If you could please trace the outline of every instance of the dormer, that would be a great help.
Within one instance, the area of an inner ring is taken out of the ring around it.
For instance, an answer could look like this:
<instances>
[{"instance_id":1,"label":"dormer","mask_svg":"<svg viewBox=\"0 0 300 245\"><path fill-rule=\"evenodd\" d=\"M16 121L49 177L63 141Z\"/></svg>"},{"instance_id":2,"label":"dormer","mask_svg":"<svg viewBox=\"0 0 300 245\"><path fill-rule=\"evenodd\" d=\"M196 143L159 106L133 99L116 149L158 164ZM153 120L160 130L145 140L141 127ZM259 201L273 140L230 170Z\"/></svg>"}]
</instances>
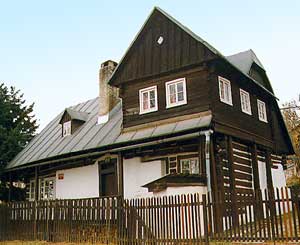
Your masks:
<instances>
[{"instance_id":1,"label":"dormer","mask_svg":"<svg viewBox=\"0 0 300 245\"><path fill-rule=\"evenodd\" d=\"M89 114L85 112L76 111L72 109L68 108L66 108L59 122L62 126L62 137L65 137L71 135L83 124L84 124L87 119Z\"/></svg>"}]
</instances>

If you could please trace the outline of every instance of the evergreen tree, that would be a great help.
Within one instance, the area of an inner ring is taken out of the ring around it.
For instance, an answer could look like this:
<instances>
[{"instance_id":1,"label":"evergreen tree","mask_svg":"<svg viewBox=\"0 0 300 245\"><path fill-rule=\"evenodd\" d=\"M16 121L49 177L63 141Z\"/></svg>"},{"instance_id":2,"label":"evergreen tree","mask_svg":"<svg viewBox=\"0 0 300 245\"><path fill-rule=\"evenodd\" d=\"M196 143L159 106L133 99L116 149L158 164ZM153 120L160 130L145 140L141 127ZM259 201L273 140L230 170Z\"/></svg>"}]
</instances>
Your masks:
<instances>
[{"instance_id":1,"label":"evergreen tree","mask_svg":"<svg viewBox=\"0 0 300 245\"><path fill-rule=\"evenodd\" d=\"M26 105L26 101L24 100L24 96L20 91L13 87L7 87L3 82L0 85L0 200L7 196L7 185L3 179L4 175L2 174L5 167L26 145L34 136L36 131L38 127L37 122L33 113L34 103L28 106Z\"/></svg>"}]
</instances>

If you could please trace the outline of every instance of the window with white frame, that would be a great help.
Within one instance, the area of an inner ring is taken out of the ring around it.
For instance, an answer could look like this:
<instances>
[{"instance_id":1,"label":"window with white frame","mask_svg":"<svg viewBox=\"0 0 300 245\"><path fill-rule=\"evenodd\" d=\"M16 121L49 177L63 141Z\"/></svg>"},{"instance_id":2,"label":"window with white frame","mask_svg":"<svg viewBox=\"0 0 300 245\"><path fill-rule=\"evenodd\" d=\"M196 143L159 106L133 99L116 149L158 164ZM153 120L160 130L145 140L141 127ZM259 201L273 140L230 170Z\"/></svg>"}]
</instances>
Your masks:
<instances>
[{"instance_id":1,"label":"window with white frame","mask_svg":"<svg viewBox=\"0 0 300 245\"><path fill-rule=\"evenodd\" d=\"M267 118L266 107L265 102L261 101L262 100L257 99L258 112L258 116L260 121L267 122Z\"/></svg>"},{"instance_id":2,"label":"window with white frame","mask_svg":"<svg viewBox=\"0 0 300 245\"><path fill-rule=\"evenodd\" d=\"M28 194L29 201L34 201L35 199L35 181L33 180L32 179L29 183L29 191L28 189L29 195Z\"/></svg>"},{"instance_id":3,"label":"window with white frame","mask_svg":"<svg viewBox=\"0 0 300 245\"><path fill-rule=\"evenodd\" d=\"M186 80L185 78L181 78L175 80L166 82L166 107L169 108L186 104L187 102L186 84Z\"/></svg>"},{"instance_id":4,"label":"window with white frame","mask_svg":"<svg viewBox=\"0 0 300 245\"><path fill-rule=\"evenodd\" d=\"M242 89L240 89L240 96L241 104L241 108L243 112L250 115L252 114L251 107L250 99L250 95L249 93Z\"/></svg>"},{"instance_id":5,"label":"window with white frame","mask_svg":"<svg viewBox=\"0 0 300 245\"><path fill-rule=\"evenodd\" d=\"M142 114L156 111L158 110L157 91L157 86L153 86L151 87L150 87L139 90L139 96L140 110L140 114Z\"/></svg>"},{"instance_id":6,"label":"window with white frame","mask_svg":"<svg viewBox=\"0 0 300 245\"><path fill-rule=\"evenodd\" d=\"M181 173L188 174L199 174L199 159L197 158L190 158L186 159L181 159L180 161Z\"/></svg>"},{"instance_id":7,"label":"window with white frame","mask_svg":"<svg viewBox=\"0 0 300 245\"><path fill-rule=\"evenodd\" d=\"M40 179L39 184L39 200L50 200L55 199L55 177L52 177L48 178L44 178Z\"/></svg>"},{"instance_id":8,"label":"window with white frame","mask_svg":"<svg viewBox=\"0 0 300 245\"><path fill-rule=\"evenodd\" d=\"M232 98L231 89L231 85L230 81L220 76L218 77L219 83L219 91L220 101L229 105L232 105Z\"/></svg>"},{"instance_id":9,"label":"window with white frame","mask_svg":"<svg viewBox=\"0 0 300 245\"><path fill-rule=\"evenodd\" d=\"M63 126L63 137L70 135L71 135L71 121L66 121L68 122L64 122L62 128Z\"/></svg>"}]
</instances>

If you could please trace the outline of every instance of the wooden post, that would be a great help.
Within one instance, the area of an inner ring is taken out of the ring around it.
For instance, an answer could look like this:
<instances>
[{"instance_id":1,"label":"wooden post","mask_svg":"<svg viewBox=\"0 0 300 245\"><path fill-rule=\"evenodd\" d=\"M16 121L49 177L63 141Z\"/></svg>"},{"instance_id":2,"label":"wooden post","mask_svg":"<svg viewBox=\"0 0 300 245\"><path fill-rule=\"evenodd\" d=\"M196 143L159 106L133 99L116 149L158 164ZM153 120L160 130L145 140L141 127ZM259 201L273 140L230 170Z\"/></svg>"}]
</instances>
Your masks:
<instances>
[{"instance_id":1,"label":"wooden post","mask_svg":"<svg viewBox=\"0 0 300 245\"><path fill-rule=\"evenodd\" d=\"M272 177L271 168L272 164L271 159L271 154L269 150L267 150L265 154L266 166L267 187L269 188L273 188L273 184Z\"/></svg>"},{"instance_id":2,"label":"wooden post","mask_svg":"<svg viewBox=\"0 0 300 245\"><path fill-rule=\"evenodd\" d=\"M11 202L12 198L12 189L13 185L12 180L12 175L10 171L9 174L9 185L8 198L8 202Z\"/></svg>"},{"instance_id":3,"label":"wooden post","mask_svg":"<svg viewBox=\"0 0 300 245\"><path fill-rule=\"evenodd\" d=\"M39 170L37 165L35 168L35 201L38 201L39 197Z\"/></svg>"},{"instance_id":4,"label":"wooden post","mask_svg":"<svg viewBox=\"0 0 300 245\"><path fill-rule=\"evenodd\" d=\"M124 196L124 192L123 175L123 159L122 154L120 151L118 154L118 191L119 195L123 197Z\"/></svg>"},{"instance_id":5,"label":"wooden post","mask_svg":"<svg viewBox=\"0 0 300 245\"><path fill-rule=\"evenodd\" d=\"M260 189L259 175L258 166L257 150L257 146L258 145L254 144L253 145L251 148L252 165L253 169L254 186L255 191L256 190Z\"/></svg>"}]
</instances>

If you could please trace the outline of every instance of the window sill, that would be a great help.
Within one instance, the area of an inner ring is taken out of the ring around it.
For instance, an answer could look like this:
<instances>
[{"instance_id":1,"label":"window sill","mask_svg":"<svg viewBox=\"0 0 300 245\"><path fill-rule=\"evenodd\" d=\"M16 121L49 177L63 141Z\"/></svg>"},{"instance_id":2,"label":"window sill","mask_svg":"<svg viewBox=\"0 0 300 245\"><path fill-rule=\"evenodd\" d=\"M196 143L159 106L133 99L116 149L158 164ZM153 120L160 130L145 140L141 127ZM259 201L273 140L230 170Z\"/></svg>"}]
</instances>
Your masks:
<instances>
[{"instance_id":1,"label":"window sill","mask_svg":"<svg viewBox=\"0 0 300 245\"><path fill-rule=\"evenodd\" d=\"M140 115L146 114L158 111L158 109L154 109L156 110L142 111L140 111L139 114Z\"/></svg>"},{"instance_id":2,"label":"window sill","mask_svg":"<svg viewBox=\"0 0 300 245\"><path fill-rule=\"evenodd\" d=\"M184 101L179 103L167 105L166 108L167 109L179 106L186 105L187 103L187 101Z\"/></svg>"}]
</instances>

